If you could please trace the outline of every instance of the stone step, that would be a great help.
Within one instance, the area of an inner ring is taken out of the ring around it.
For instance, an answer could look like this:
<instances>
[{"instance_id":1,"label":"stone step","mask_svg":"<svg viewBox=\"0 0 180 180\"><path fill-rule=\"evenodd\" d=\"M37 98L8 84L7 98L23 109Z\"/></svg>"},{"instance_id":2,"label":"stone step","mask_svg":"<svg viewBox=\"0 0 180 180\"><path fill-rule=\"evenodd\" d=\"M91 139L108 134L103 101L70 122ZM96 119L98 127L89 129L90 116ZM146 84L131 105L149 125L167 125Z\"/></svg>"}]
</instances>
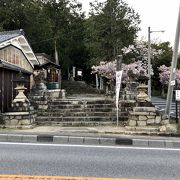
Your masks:
<instances>
[{"instance_id":1,"label":"stone step","mask_svg":"<svg viewBox=\"0 0 180 180\"><path fill-rule=\"evenodd\" d=\"M45 114L56 114L60 115L65 114L72 114L70 115L77 113L77 114L81 113L88 114L96 114L103 115L103 116L107 114L115 114L117 113L116 109L110 109L112 108L107 109L101 108L96 109L88 108L84 108L86 109L81 110L83 109L53 109L41 110L40 112L40 110L36 113L44 115ZM119 114L128 114L128 112L126 111L121 111L119 108Z\"/></svg>"},{"instance_id":2,"label":"stone step","mask_svg":"<svg viewBox=\"0 0 180 180\"><path fill-rule=\"evenodd\" d=\"M72 108L68 109L70 108L65 109L53 108L51 109L44 110L40 111L40 110L38 111L42 114L44 112L52 112L50 113L56 112L54 113L59 112L61 115L61 113L68 112L72 113L75 112L83 112L87 113L96 112L103 112L101 113L106 112L110 112L111 114L111 112L115 113L116 111L116 109L114 108L82 108L84 109L80 108ZM119 113L123 114L121 113L123 113L127 114L128 112L122 108L123 109L119 109ZM133 110L128 110L131 111Z\"/></svg>"},{"instance_id":3,"label":"stone step","mask_svg":"<svg viewBox=\"0 0 180 180\"><path fill-rule=\"evenodd\" d=\"M69 126L67 127L72 126L70 127L75 126L87 126L85 127L92 126L109 126L114 125L117 123L114 121L104 121L106 122L102 121L82 121L84 122L80 121L66 121L62 122L56 121L43 121L45 122L41 121L43 122L36 122L37 125L56 126Z\"/></svg>"},{"instance_id":4,"label":"stone step","mask_svg":"<svg viewBox=\"0 0 180 180\"><path fill-rule=\"evenodd\" d=\"M70 99L72 100L68 99L70 100L58 100L50 101L49 104L57 105L62 104L62 105L66 104L64 105L69 104L76 104L74 105L81 104L79 105L90 104L90 105L93 104L91 105L96 104L110 104L114 105L114 101L108 100L96 100L92 101L84 100L76 100Z\"/></svg>"},{"instance_id":5,"label":"stone step","mask_svg":"<svg viewBox=\"0 0 180 180\"><path fill-rule=\"evenodd\" d=\"M62 112L87 112L85 113L94 112L114 112L114 109L112 108L82 108L84 109L80 108L69 108L71 109L68 108L64 109L54 108L52 109L48 109L48 111L53 112L57 111Z\"/></svg>"},{"instance_id":6,"label":"stone step","mask_svg":"<svg viewBox=\"0 0 180 180\"><path fill-rule=\"evenodd\" d=\"M84 111L78 112L74 111L76 112L64 111L65 112L59 111L47 111L45 112L41 111L43 112L38 112L38 116L61 116L59 117L73 116L77 117L78 116L87 116L85 117L92 116L103 116L101 117L105 116L106 117L115 116L115 112L91 112L93 111L86 113L88 112L82 112Z\"/></svg>"},{"instance_id":7,"label":"stone step","mask_svg":"<svg viewBox=\"0 0 180 180\"><path fill-rule=\"evenodd\" d=\"M52 121L56 122L60 122L69 121L67 122L71 121L76 122L76 121L83 122L89 121L90 122L99 121L99 122L103 121L101 122L112 121L116 121L116 116L106 117L93 116L85 117L87 116L75 117L68 117L70 116L66 117L52 116L53 117L46 116L48 117L44 116L39 116L36 118L36 122L38 123L40 122L44 122L44 123L48 121L49 123L49 121L54 122ZM124 121L128 120L128 116L122 116L124 115L120 116L119 117L119 121Z\"/></svg>"},{"instance_id":8,"label":"stone step","mask_svg":"<svg viewBox=\"0 0 180 180\"><path fill-rule=\"evenodd\" d=\"M77 117L79 116L75 117L69 116L64 117L54 116L48 117L50 116L45 117L47 116L38 116L36 119L37 122L44 121L56 121L60 122L67 121L84 121L82 122L87 121L113 121L115 118L115 116L108 117L94 116L88 116L90 117L85 116L81 116Z\"/></svg>"},{"instance_id":9,"label":"stone step","mask_svg":"<svg viewBox=\"0 0 180 180\"><path fill-rule=\"evenodd\" d=\"M87 104L83 105L77 104L62 104L64 105L60 104L49 104L49 108L53 109L57 107L61 109L74 108L113 108L115 107L111 104Z\"/></svg>"}]
</instances>

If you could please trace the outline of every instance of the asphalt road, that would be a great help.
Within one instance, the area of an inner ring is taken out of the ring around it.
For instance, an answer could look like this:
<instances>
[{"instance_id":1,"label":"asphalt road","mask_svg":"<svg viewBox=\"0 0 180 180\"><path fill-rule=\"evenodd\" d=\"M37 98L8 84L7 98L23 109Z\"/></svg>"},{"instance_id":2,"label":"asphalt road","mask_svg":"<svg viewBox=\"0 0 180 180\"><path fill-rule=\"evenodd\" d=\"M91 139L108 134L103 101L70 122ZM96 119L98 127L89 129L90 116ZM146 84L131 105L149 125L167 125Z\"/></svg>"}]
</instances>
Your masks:
<instances>
[{"instance_id":1,"label":"asphalt road","mask_svg":"<svg viewBox=\"0 0 180 180\"><path fill-rule=\"evenodd\" d=\"M157 149L155 148L151 149L130 147L118 146L95 146L73 145L37 144L29 144L7 143L0 143L0 174L36 175L59 176L72 176L95 177L127 178L135 178L161 180L180 180L180 149Z\"/></svg>"}]
</instances>

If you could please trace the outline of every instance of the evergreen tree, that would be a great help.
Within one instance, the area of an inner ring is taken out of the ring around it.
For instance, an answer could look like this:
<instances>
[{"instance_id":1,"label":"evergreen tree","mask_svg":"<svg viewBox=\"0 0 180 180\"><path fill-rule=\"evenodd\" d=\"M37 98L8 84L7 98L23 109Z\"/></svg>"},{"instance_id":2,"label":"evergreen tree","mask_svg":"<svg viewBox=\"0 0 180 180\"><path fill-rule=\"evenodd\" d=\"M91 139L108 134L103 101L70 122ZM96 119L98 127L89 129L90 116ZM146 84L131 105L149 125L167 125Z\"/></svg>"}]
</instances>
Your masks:
<instances>
[{"instance_id":1,"label":"evergreen tree","mask_svg":"<svg viewBox=\"0 0 180 180\"><path fill-rule=\"evenodd\" d=\"M98 3L98 0L91 4L90 17L86 20L87 36L86 40L87 46L90 52L90 64L94 64L100 61L113 61L116 55L121 53L121 49L125 46L128 46L129 44L133 44L134 39L136 38L136 34L139 29L138 26L140 22L139 16L132 8L128 7L128 4L121 0L108 0L103 3Z\"/></svg>"}]
</instances>

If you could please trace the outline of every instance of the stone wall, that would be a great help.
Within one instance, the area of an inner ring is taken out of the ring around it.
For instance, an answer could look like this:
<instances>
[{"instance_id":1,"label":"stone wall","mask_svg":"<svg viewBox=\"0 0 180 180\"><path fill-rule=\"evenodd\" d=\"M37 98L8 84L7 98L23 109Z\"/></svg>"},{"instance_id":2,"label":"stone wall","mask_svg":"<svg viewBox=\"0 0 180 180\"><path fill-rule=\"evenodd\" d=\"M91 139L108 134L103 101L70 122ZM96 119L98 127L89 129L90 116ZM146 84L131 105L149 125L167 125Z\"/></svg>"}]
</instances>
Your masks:
<instances>
[{"instance_id":1,"label":"stone wall","mask_svg":"<svg viewBox=\"0 0 180 180\"><path fill-rule=\"evenodd\" d=\"M168 124L169 122L169 120L167 119L163 119L161 114L160 113L156 111L155 107L135 107L134 106L133 111L129 112L128 123L129 126L155 126L159 125Z\"/></svg>"},{"instance_id":2,"label":"stone wall","mask_svg":"<svg viewBox=\"0 0 180 180\"><path fill-rule=\"evenodd\" d=\"M4 113L3 116L4 127L9 128L23 128L21 129L28 128L33 128L35 124L36 112L32 110L33 111L25 112L12 112Z\"/></svg>"}]
</instances>

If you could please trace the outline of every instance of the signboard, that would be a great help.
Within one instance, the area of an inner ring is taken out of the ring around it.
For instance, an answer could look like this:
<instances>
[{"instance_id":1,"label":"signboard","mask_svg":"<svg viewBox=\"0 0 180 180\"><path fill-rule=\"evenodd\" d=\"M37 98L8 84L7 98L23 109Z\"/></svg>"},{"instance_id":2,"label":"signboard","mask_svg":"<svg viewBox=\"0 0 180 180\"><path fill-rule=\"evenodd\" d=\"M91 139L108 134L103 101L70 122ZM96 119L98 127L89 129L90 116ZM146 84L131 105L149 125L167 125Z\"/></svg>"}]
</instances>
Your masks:
<instances>
[{"instance_id":1,"label":"signboard","mask_svg":"<svg viewBox=\"0 0 180 180\"><path fill-rule=\"evenodd\" d=\"M116 71L116 107L118 108L119 95L121 82L122 76L122 70L120 71Z\"/></svg>"},{"instance_id":2,"label":"signboard","mask_svg":"<svg viewBox=\"0 0 180 180\"><path fill-rule=\"evenodd\" d=\"M170 83L171 86L174 86L175 84L175 80L172 80Z\"/></svg>"},{"instance_id":3,"label":"signboard","mask_svg":"<svg viewBox=\"0 0 180 180\"><path fill-rule=\"evenodd\" d=\"M82 71L77 70L79 71L77 71L77 76L82 76Z\"/></svg>"},{"instance_id":4,"label":"signboard","mask_svg":"<svg viewBox=\"0 0 180 180\"><path fill-rule=\"evenodd\" d=\"M73 66L73 78L77 77L76 76L76 67Z\"/></svg>"},{"instance_id":5,"label":"signboard","mask_svg":"<svg viewBox=\"0 0 180 180\"><path fill-rule=\"evenodd\" d=\"M180 90L176 90L176 101L180 101Z\"/></svg>"}]
</instances>

